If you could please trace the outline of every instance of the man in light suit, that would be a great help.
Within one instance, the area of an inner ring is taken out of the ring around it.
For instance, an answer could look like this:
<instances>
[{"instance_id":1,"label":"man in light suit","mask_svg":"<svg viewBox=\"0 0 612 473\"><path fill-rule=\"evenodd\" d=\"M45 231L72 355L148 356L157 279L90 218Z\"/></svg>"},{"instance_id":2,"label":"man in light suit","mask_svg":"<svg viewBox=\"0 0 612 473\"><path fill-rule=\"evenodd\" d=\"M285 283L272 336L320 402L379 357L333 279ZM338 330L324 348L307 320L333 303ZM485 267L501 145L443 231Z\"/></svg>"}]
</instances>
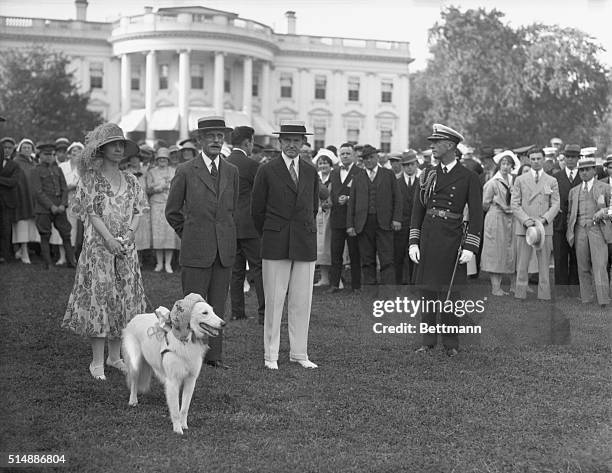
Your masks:
<instances>
[{"instance_id":1,"label":"man in light suit","mask_svg":"<svg viewBox=\"0 0 612 473\"><path fill-rule=\"evenodd\" d=\"M567 240L570 246L575 246L576 250L581 299L584 304L593 301L593 279L598 303L603 307L610 303L609 284L607 271L608 247L604 234L607 230L603 220L610 205L611 187L607 184L596 179L596 161L590 157L579 160L578 169L582 183L571 190L569 194L569 211L567 229Z\"/></svg>"},{"instance_id":2,"label":"man in light suit","mask_svg":"<svg viewBox=\"0 0 612 473\"><path fill-rule=\"evenodd\" d=\"M552 249L552 223L560 208L560 198L557 180L543 171L544 157L543 151L539 149L530 151L529 158L532 170L527 173L517 177L513 186L511 201L511 206L516 219L515 230L517 237L517 271L515 297L521 299L526 299L528 280L528 266L533 248L526 241L526 229L536 225L536 219L543 224L545 231L545 239L540 250L536 250L539 272L538 299L551 300L549 266Z\"/></svg>"},{"instance_id":3,"label":"man in light suit","mask_svg":"<svg viewBox=\"0 0 612 473\"><path fill-rule=\"evenodd\" d=\"M179 165L171 184L165 212L167 220L181 239L180 259L183 294L197 293L206 299L219 317L223 317L232 267L234 263L236 250L236 231L234 216L239 194L239 176L237 168L219 157L224 140L225 134L233 129L226 127L223 117L211 116L198 119L197 142L202 152L192 160ZM206 354L205 363L217 368L227 368L222 359L222 334L216 337L209 337L210 350Z\"/></svg>"},{"instance_id":4,"label":"man in light suit","mask_svg":"<svg viewBox=\"0 0 612 473\"><path fill-rule=\"evenodd\" d=\"M251 194L255 176L260 164L250 157L254 145L253 138L254 132L253 128L246 126L240 126L235 128L231 135L232 151L226 161L237 167L239 174L239 193L238 206L235 212L235 219L237 234L237 241L236 260L233 268L230 292L233 319L246 319L244 295L244 284L247 260L253 278L258 304L259 323L263 325L265 304L261 268L260 243L260 237L254 225L251 213Z\"/></svg>"},{"instance_id":5,"label":"man in light suit","mask_svg":"<svg viewBox=\"0 0 612 473\"><path fill-rule=\"evenodd\" d=\"M282 156L260 167L255 178L252 196L252 214L256 229L262 236L262 269L265 298L264 355L265 367L272 370L278 369L281 322L285 297L288 296L288 323L290 347L290 361L296 362L305 368L317 368L316 364L309 360L307 349L308 332L312 299L312 291L317 250L316 239L317 230L316 221L319 199L319 181L316 169L299 157L300 150L305 141L306 129L303 122L289 121L282 123L278 133Z\"/></svg>"},{"instance_id":6,"label":"man in light suit","mask_svg":"<svg viewBox=\"0 0 612 473\"><path fill-rule=\"evenodd\" d=\"M369 285L377 285L376 268L376 260L377 256L380 263L381 284L391 285L395 283L393 260L393 233L401 230L402 206L402 198L399 188L398 181L391 170L380 166L378 160L378 150L369 145L364 145L362 155L366 171L356 175L351 189L347 212L347 235L358 237L364 284Z\"/></svg>"}]
</instances>

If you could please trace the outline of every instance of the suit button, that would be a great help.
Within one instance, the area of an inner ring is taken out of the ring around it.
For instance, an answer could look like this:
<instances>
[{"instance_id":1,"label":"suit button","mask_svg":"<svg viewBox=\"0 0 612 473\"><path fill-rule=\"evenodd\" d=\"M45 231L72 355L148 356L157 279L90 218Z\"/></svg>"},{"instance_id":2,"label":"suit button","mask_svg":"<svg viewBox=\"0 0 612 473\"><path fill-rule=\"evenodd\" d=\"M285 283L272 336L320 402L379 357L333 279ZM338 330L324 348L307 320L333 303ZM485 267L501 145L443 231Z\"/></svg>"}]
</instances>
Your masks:
<instances>
[{"instance_id":1,"label":"suit button","mask_svg":"<svg viewBox=\"0 0 612 473\"><path fill-rule=\"evenodd\" d=\"M450 197L454 197L454 194L450 194Z\"/></svg>"}]
</instances>

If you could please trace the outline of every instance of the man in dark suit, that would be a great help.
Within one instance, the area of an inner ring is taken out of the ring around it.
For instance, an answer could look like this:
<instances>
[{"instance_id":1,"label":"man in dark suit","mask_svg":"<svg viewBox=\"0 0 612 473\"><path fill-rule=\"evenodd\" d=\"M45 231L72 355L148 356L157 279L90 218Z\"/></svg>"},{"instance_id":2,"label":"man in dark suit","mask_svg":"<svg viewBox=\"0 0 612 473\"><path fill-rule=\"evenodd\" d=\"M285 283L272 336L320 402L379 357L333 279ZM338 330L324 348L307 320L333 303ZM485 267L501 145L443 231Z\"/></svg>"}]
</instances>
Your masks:
<instances>
[{"instance_id":1,"label":"man in dark suit","mask_svg":"<svg viewBox=\"0 0 612 473\"><path fill-rule=\"evenodd\" d=\"M265 303L261 270L260 237L254 225L251 213L251 195L254 179L260 164L250 157L254 145L253 138L254 132L253 128L246 126L238 126L231 134L231 143L234 148L226 160L238 169L240 182L238 203L234 217L237 235L236 258L232 272L230 291L233 319L245 319L244 283L246 272L246 264L248 260L250 272L253 277L258 303L259 322L263 325Z\"/></svg>"},{"instance_id":2,"label":"man in dark suit","mask_svg":"<svg viewBox=\"0 0 612 473\"><path fill-rule=\"evenodd\" d=\"M564 152L566 165L564 170L557 172L554 176L558 184L560 199L560 211L556 216L553 223L553 249L555 273L555 286L560 289L566 289L570 286L578 286L579 282L576 254L575 248L570 247L566 237L568 213L568 199L570 190L574 187L582 182L578 173L577 166L577 162L580 155L580 145L569 144L565 146Z\"/></svg>"},{"instance_id":3,"label":"man in dark suit","mask_svg":"<svg viewBox=\"0 0 612 473\"><path fill-rule=\"evenodd\" d=\"M416 153L413 149L402 154L401 162L403 170L402 174L398 179L399 188L403 199L402 210L401 229L394 234L394 251L395 283L399 285L412 284L413 276L416 265L407 255L408 242L411 216L412 212L415 191L419 186L419 179L421 171L418 167L418 162Z\"/></svg>"},{"instance_id":4,"label":"man in dark suit","mask_svg":"<svg viewBox=\"0 0 612 473\"><path fill-rule=\"evenodd\" d=\"M376 270L376 256L380 262L381 284L394 285L393 249L393 232L401 230L402 204L402 198L399 188L398 181L392 171L378 165L378 150L369 145L364 145L362 154L365 170L354 177L347 209L347 235L358 237L364 281L364 285L377 285Z\"/></svg>"},{"instance_id":5,"label":"man in dark suit","mask_svg":"<svg viewBox=\"0 0 612 473\"><path fill-rule=\"evenodd\" d=\"M5 149L0 146L0 245L0 264L9 261L12 257L11 245L12 229L12 224L15 220L15 210L17 202L17 194L16 190L21 170L19 166L11 160L9 156L5 154Z\"/></svg>"},{"instance_id":6,"label":"man in dark suit","mask_svg":"<svg viewBox=\"0 0 612 473\"><path fill-rule=\"evenodd\" d=\"M332 204L330 215L331 241L331 258L330 287L327 292L332 293L339 291L339 285L342 271L345 242L348 247L351 269L351 287L354 292L361 290L361 262L357 237L348 235L346 226L348 202L350 198L350 191L355 175L364 171L355 165L355 155L353 145L349 143L345 143L340 146L338 153L342 166L333 170L330 177L331 187L330 199Z\"/></svg>"},{"instance_id":7,"label":"man in dark suit","mask_svg":"<svg viewBox=\"0 0 612 473\"><path fill-rule=\"evenodd\" d=\"M290 349L290 360L298 363L305 368L318 368L308 357L307 345L315 264L317 253L316 237L317 229L315 220L319 201L319 181L315 167L299 158L299 152L305 141L306 130L303 122L290 121L281 123L279 138L282 156L260 167L255 178L252 195L252 214L256 229L262 236L262 268L265 299L264 350L265 367L274 370L278 369L278 363L281 323L285 298L288 297L288 322Z\"/></svg>"},{"instance_id":8,"label":"man in dark suit","mask_svg":"<svg viewBox=\"0 0 612 473\"><path fill-rule=\"evenodd\" d=\"M239 177L237 168L219 157L224 140L225 133L233 129L226 127L223 117L212 116L198 119L197 141L202 153L190 161L180 164L172 181L166 206L166 219L181 239L180 259L183 294L197 293L206 299L219 317L223 317L230 279L231 269L234 263L236 251L236 229L234 219L234 213L237 207L239 192ZM209 337L210 350L206 354L205 362L209 365L220 368L227 368L222 359L222 334L216 337Z\"/></svg>"}]
</instances>

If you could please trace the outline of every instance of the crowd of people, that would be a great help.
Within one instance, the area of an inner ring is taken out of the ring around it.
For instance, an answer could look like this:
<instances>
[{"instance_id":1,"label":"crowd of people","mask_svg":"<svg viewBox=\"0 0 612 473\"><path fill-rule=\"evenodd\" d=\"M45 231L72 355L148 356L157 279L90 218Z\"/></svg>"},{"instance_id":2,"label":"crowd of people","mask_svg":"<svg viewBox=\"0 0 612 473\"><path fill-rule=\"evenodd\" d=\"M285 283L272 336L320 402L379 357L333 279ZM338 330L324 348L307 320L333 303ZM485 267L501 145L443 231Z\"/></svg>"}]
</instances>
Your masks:
<instances>
[{"instance_id":1,"label":"crowd of people","mask_svg":"<svg viewBox=\"0 0 612 473\"><path fill-rule=\"evenodd\" d=\"M278 149L256 144L252 127L227 128L222 117L203 117L191 138L170 146L158 139L154 147L129 141L117 125L104 124L89 133L85 145L63 138L35 143L31 138L2 137L0 178L1 230L0 259L29 264L33 244L39 244L43 270L53 265L52 253L58 254L56 264L78 269L63 325L92 339L93 359L89 369L95 378L104 379L104 339L109 338L108 365L124 370L116 342L127 319L145 309L140 267L148 252L155 258L154 271L173 272L173 257L177 252L184 295L195 292L206 298L220 316L230 293L233 319L246 319L244 294L248 287L255 287L259 323L264 325L265 367L277 370L282 309L288 297L290 359L309 369L317 366L308 359L307 338L312 292L303 287L323 286L331 294L349 290L359 295L364 285L418 285L427 299L457 298L448 286L451 272L458 286L483 271L489 274L493 296L525 298L537 279L537 299L552 299L550 270L553 266L557 297L567 296L577 286L582 303L610 304L612 274L612 154L598 164L595 148L585 148L553 138L549 147L528 146L514 149L484 149L479 153L463 144L464 136L449 127L434 124L430 149L385 153L368 144L345 143L312 151L305 126L298 122L281 124ZM224 368L221 335L211 342L206 363ZM449 357L457 354L456 336L442 339ZM426 352L435 346L435 338L425 337L419 351ZM422 315L427 323L435 324L436 313ZM109 286L121 287L107 296ZM77 291L76 287L90 287L90 292Z\"/></svg>"}]
</instances>

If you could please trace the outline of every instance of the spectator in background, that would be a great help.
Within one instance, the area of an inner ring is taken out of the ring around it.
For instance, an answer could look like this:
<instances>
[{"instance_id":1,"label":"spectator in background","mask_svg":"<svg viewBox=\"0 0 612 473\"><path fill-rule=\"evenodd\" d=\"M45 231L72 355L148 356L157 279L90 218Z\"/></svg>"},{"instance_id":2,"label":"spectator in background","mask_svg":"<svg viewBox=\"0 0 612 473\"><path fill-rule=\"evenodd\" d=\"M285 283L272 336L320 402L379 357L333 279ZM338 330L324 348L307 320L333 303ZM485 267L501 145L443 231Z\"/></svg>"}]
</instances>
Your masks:
<instances>
[{"instance_id":1,"label":"spectator in background","mask_svg":"<svg viewBox=\"0 0 612 473\"><path fill-rule=\"evenodd\" d=\"M557 159L557 148L553 147L543 147L544 156L544 160L545 159L543 168L546 173L550 175L556 174L560 170L559 165Z\"/></svg>"},{"instance_id":2,"label":"spectator in background","mask_svg":"<svg viewBox=\"0 0 612 473\"><path fill-rule=\"evenodd\" d=\"M21 171L18 165L11 160L5 157L5 148L0 145L0 264L12 260L11 241L12 225L15 220L15 210L17 206L17 187Z\"/></svg>"},{"instance_id":3,"label":"spectator in background","mask_svg":"<svg viewBox=\"0 0 612 473\"><path fill-rule=\"evenodd\" d=\"M6 160L10 160L14 159L14 155L16 144L15 140L11 137L3 137L0 141L0 146L2 146L4 150L4 155Z\"/></svg>"},{"instance_id":4,"label":"spectator in background","mask_svg":"<svg viewBox=\"0 0 612 473\"><path fill-rule=\"evenodd\" d=\"M158 148L156 155L156 166L148 170L146 177L146 191L149 197L149 202L151 210L152 247L155 251L156 261L155 272L159 272L164 268L167 273L173 273L172 264L173 251L179 247L176 235L173 229L168 223L165 217L165 209L168 198L171 182L176 172L176 168L170 165L170 154L168 148Z\"/></svg>"},{"instance_id":5,"label":"spectator in background","mask_svg":"<svg viewBox=\"0 0 612 473\"><path fill-rule=\"evenodd\" d=\"M13 243L20 246L14 257L21 260L25 264L31 264L28 248L28 242L40 242L40 237L34 219L34 203L31 185L31 173L36 165L32 157L34 149L34 143L28 138L22 139L17 147L17 155L13 161L20 167L22 172L20 173L17 188L17 205L15 211L15 217L16 221L13 225L12 239Z\"/></svg>"},{"instance_id":6,"label":"spectator in background","mask_svg":"<svg viewBox=\"0 0 612 473\"><path fill-rule=\"evenodd\" d=\"M403 173L401 159L401 153L391 153L389 156L388 160L391 166L391 169L397 179L401 177Z\"/></svg>"},{"instance_id":7,"label":"spectator in background","mask_svg":"<svg viewBox=\"0 0 612 473\"><path fill-rule=\"evenodd\" d=\"M387 153L383 153L379 152L378 155L378 165L386 169L392 170L391 162L389 160L389 156L391 156Z\"/></svg>"},{"instance_id":8,"label":"spectator in background","mask_svg":"<svg viewBox=\"0 0 612 473\"><path fill-rule=\"evenodd\" d=\"M71 142L65 137L60 137L55 140L55 158L58 165L64 162L68 159L67 149Z\"/></svg>"},{"instance_id":9,"label":"spectator in background","mask_svg":"<svg viewBox=\"0 0 612 473\"><path fill-rule=\"evenodd\" d=\"M331 201L327 198L325 199L320 199L318 211L316 218L317 232L317 256L316 265L318 265L320 273L320 280L313 286L326 286L330 284L329 274L329 270L331 263L331 242L330 215ZM321 148L315 158L316 165L320 181L319 185L329 189L330 187L330 175L333 165L332 160Z\"/></svg>"},{"instance_id":10,"label":"spectator in background","mask_svg":"<svg viewBox=\"0 0 612 473\"><path fill-rule=\"evenodd\" d=\"M68 193L68 202L71 202L75 194L79 178L78 169L78 162L85 145L79 142L72 142L66 150L68 159L60 164L59 167L63 174L65 179ZM77 247L77 238L79 231L79 226L82 227L82 223L77 217L69 205L65 212L71 227L70 240L73 248ZM60 260L55 264L66 263L66 258L65 251L63 245L60 248ZM82 234L82 228L80 233Z\"/></svg>"},{"instance_id":11,"label":"spectator in background","mask_svg":"<svg viewBox=\"0 0 612 473\"><path fill-rule=\"evenodd\" d=\"M197 156L197 149L194 144L190 140L180 147L180 161L181 163L189 161Z\"/></svg>"},{"instance_id":12,"label":"spectator in background","mask_svg":"<svg viewBox=\"0 0 612 473\"><path fill-rule=\"evenodd\" d=\"M550 140L550 146L555 148L556 150L556 154L559 155L563 153L564 145L563 140L557 137L555 137Z\"/></svg>"},{"instance_id":13,"label":"spectator in background","mask_svg":"<svg viewBox=\"0 0 612 473\"><path fill-rule=\"evenodd\" d=\"M133 316L146 311L145 294L134 244L134 231L138 227L140 215L149 210L144 191L131 173L119 170L119 163L127 156L136 154L139 150L135 143L124 138L122 129L113 123L104 123L86 135L86 143L79 164L80 179L73 202L73 210L85 224L83 251L78 262L74 284L61 326L90 339L92 350L92 360L89 366L90 373L96 380L105 380L104 363L105 340L108 340L108 357L105 364L126 373L126 367L120 355L122 330Z\"/></svg>"},{"instance_id":14,"label":"spectator in background","mask_svg":"<svg viewBox=\"0 0 612 473\"><path fill-rule=\"evenodd\" d=\"M135 231L134 240L135 247L137 251L140 267L144 264L145 258L151 248L152 233L151 216L151 212L141 213L139 224ZM154 169L155 166L145 166L142 161L143 155L149 151L147 149L143 154L143 146L140 146L138 155L130 156L128 160L128 165L126 170L131 173L136 177L141 188L146 192L147 183L146 182L146 175L148 171ZM152 147L151 152L153 153Z\"/></svg>"},{"instance_id":15,"label":"spectator in background","mask_svg":"<svg viewBox=\"0 0 612 473\"><path fill-rule=\"evenodd\" d=\"M325 148L330 151L336 156L338 155L338 151L336 147L333 145L329 145Z\"/></svg>"},{"instance_id":16,"label":"spectator in background","mask_svg":"<svg viewBox=\"0 0 612 473\"><path fill-rule=\"evenodd\" d=\"M363 158L362 159L363 146L361 145L354 145L353 149L354 151L354 161L355 165L359 168L364 169Z\"/></svg>"},{"instance_id":17,"label":"spectator in background","mask_svg":"<svg viewBox=\"0 0 612 473\"><path fill-rule=\"evenodd\" d=\"M174 145L169 146L167 149L169 153L169 166L175 168L180 164L181 160L181 154L178 146Z\"/></svg>"},{"instance_id":18,"label":"spectator in background","mask_svg":"<svg viewBox=\"0 0 612 473\"><path fill-rule=\"evenodd\" d=\"M304 160L310 163L312 162L313 154L313 152L310 144L306 140L301 147L299 153L299 157Z\"/></svg>"}]
</instances>

